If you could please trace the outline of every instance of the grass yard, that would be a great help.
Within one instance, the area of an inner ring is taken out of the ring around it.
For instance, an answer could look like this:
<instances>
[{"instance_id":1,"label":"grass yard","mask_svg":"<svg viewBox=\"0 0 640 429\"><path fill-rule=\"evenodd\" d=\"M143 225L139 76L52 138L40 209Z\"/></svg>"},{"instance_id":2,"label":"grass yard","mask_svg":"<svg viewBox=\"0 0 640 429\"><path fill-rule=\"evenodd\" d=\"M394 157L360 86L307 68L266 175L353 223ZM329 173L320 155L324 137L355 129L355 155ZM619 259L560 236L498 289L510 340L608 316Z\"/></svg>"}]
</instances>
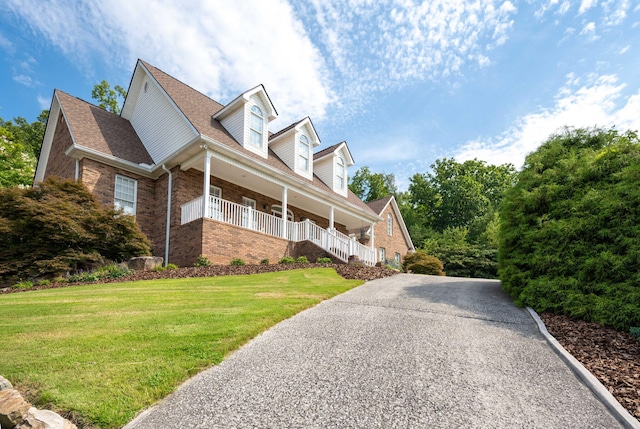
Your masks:
<instances>
[{"instance_id":1,"label":"grass yard","mask_svg":"<svg viewBox=\"0 0 640 429\"><path fill-rule=\"evenodd\" d=\"M332 269L315 268L245 276L173 279L78 286L4 295L0 295L0 343L1 347L0 374L10 380L19 390L37 392L37 405L46 405L57 411L73 413L83 421L101 428L115 428L123 426L139 412L168 394L184 381L203 369L221 362L226 355L271 326L311 306L363 283L358 280L345 280Z\"/></svg>"}]
</instances>

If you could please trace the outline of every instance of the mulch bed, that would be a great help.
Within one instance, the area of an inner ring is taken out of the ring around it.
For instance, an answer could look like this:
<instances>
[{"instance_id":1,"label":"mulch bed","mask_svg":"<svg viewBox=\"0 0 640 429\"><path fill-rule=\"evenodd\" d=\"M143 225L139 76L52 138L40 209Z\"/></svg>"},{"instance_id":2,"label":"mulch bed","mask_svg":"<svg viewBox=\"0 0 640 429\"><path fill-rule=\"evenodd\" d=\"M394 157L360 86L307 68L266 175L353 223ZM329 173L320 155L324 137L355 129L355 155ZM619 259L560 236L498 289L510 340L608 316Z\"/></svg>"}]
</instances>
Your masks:
<instances>
[{"instance_id":1,"label":"mulch bed","mask_svg":"<svg viewBox=\"0 0 640 429\"><path fill-rule=\"evenodd\" d=\"M549 331L567 351L585 366L636 419L640 420L640 341L630 334L593 323L573 319L567 316L544 313L539 315Z\"/></svg>"},{"instance_id":2,"label":"mulch bed","mask_svg":"<svg viewBox=\"0 0 640 429\"><path fill-rule=\"evenodd\" d=\"M44 286L36 285L27 290L7 288L0 290L1 294L72 286L84 284L98 284L128 281L149 280L171 278L206 277L237 275L247 275L283 271L302 268L334 268L339 275L346 279L357 279L365 281L369 281L398 274L398 271L393 270L382 267L371 267L354 264L322 264L312 263L302 264L294 263L292 264L250 265L239 266L223 265L214 265L206 267L187 267L174 270L158 271L136 271L129 275L115 279L106 279L89 283L53 283Z\"/></svg>"}]
</instances>

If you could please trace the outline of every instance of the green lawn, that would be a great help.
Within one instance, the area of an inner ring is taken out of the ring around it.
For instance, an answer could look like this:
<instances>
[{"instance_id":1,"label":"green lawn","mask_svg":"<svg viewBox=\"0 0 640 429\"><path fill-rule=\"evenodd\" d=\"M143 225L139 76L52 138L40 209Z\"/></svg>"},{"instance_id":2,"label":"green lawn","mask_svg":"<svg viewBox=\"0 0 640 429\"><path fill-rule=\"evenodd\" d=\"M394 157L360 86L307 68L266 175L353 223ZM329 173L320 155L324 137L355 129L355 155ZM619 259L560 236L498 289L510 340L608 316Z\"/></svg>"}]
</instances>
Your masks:
<instances>
[{"instance_id":1,"label":"green lawn","mask_svg":"<svg viewBox=\"0 0 640 429\"><path fill-rule=\"evenodd\" d=\"M324 300L360 285L362 281L342 279L333 269L320 268L244 276L161 280L78 286L4 295L0 296L0 373L21 390L38 390L38 404L47 404L57 410L73 412L88 422L103 428L115 428L126 424L137 412L164 397L184 381L204 368L221 362L226 355L274 324Z\"/></svg>"}]
</instances>

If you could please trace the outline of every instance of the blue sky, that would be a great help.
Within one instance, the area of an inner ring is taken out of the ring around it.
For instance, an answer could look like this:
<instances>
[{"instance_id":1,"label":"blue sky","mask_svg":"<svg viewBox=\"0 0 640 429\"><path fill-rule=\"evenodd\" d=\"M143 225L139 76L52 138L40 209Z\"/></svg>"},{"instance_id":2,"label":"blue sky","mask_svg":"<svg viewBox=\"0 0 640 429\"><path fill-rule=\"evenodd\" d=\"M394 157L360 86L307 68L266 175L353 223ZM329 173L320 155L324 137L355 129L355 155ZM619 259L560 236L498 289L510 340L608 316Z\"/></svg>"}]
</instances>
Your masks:
<instances>
[{"instance_id":1,"label":"blue sky","mask_svg":"<svg viewBox=\"0 0 640 429\"><path fill-rule=\"evenodd\" d=\"M90 102L93 85L103 79L127 87L137 58L141 58L224 104L258 83L264 84L280 116L270 126L274 132L307 115L312 119L324 147L346 140L358 167L367 165L374 171L394 174L401 189L406 188L413 173L425 173L436 159L446 157L462 160L477 158L496 164L510 162L520 167L526 154L536 149L549 135L564 126L615 126L618 130L640 129L640 0L388 0L246 0L235 2L220 0L105 0L101 1L7 0L0 18L0 116L6 120L20 115L33 122L41 110L48 107L55 87Z\"/></svg>"}]
</instances>

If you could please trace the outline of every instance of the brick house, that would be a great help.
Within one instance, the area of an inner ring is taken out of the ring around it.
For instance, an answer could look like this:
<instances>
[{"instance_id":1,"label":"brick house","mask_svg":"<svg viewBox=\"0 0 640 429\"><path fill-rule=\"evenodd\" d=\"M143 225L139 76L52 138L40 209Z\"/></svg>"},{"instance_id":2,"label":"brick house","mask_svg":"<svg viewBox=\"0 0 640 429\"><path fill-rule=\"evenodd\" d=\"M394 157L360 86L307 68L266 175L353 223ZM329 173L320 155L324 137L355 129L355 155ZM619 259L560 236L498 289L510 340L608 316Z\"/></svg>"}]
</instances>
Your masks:
<instances>
[{"instance_id":1,"label":"brick house","mask_svg":"<svg viewBox=\"0 0 640 429\"><path fill-rule=\"evenodd\" d=\"M382 221L378 222L373 225L373 235L371 226L351 231L351 236L356 237L361 244L370 246L373 238L377 255L377 260L382 261L395 260L398 264L402 264L402 257L409 252L414 252L415 249L400 211L394 196L388 196L381 199L366 203L372 210L382 218Z\"/></svg>"},{"instance_id":2,"label":"brick house","mask_svg":"<svg viewBox=\"0 0 640 429\"><path fill-rule=\"evenodd\" d=\"M260 85L245 92L226 105L220 104L144 61L138 60L121 113L116 115L55 89L34 183L38 183L51 176L79 180L104 204L113 205L134 216L151 243L154 254L180 266L191 266L200 253L216 264L227 264L236 256L251 264L266 259L274 262L285 256L307 256L310 261L325 255L344 262L353 254L368 265L376 264L378 253L373 235L366 246L347 233L366 224L375 233L377 224L387 222L381 215L359 199L347 187L348 169L355 164L345 141L314 152L321 143L310 118L306 117L274 133L268 128L277 113L264 87Z\"/></svg>"}]
</instances>

